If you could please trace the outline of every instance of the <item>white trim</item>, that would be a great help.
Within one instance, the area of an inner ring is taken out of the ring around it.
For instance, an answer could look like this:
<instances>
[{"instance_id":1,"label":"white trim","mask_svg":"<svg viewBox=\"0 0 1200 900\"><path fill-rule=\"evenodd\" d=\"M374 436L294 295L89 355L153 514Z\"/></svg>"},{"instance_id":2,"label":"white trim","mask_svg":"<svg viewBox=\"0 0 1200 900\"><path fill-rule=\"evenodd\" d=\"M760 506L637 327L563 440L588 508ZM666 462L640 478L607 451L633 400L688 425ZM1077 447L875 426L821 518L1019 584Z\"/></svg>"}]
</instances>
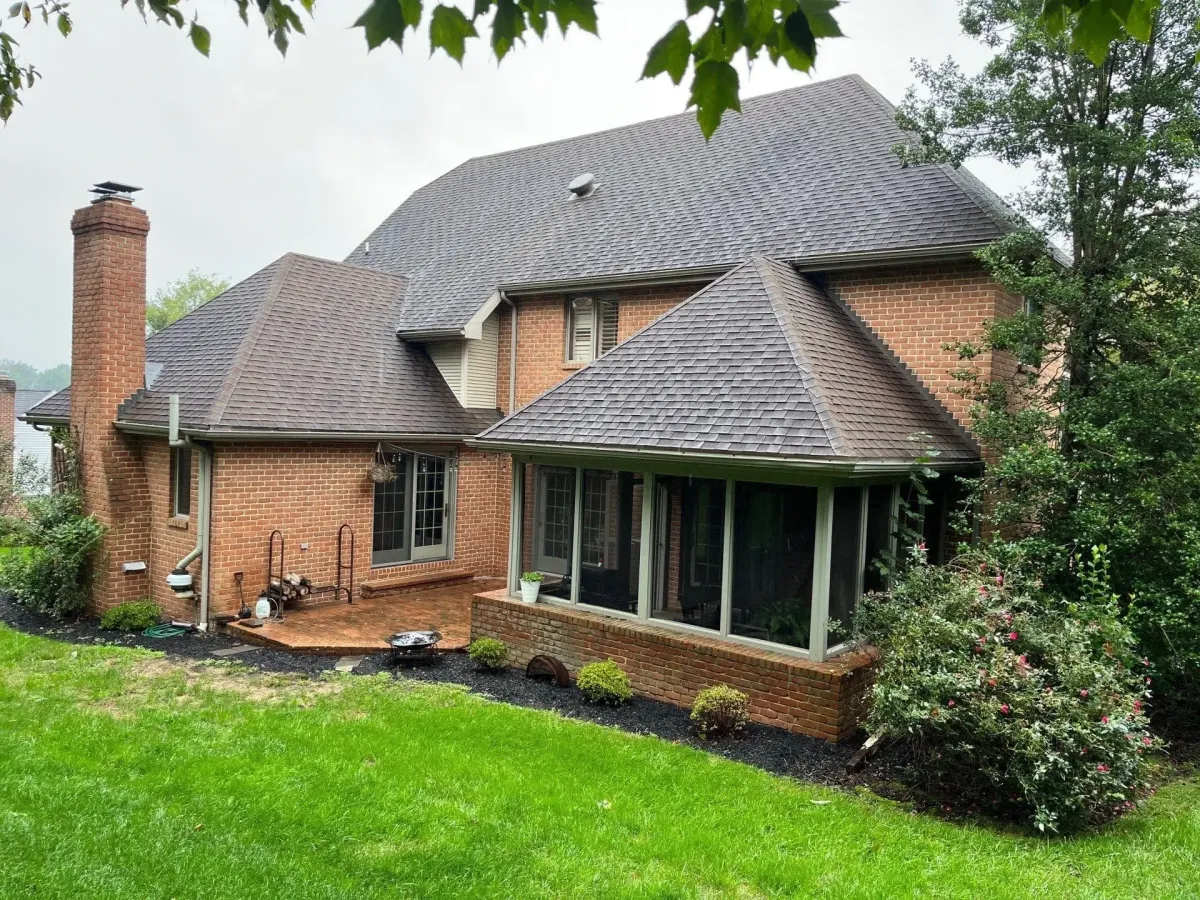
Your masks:
<instances>
[{"instance_id":1,"label":"white trim","mask_svg":"<svg viewBox=\"0 0 1200 900\"><path fill-rule=\"evenodd\" d=\"M824 661L826 656L829 604L834 489L832 485L823 485L818 488L816 524L814 548L812 595L809 644L810 658L818 662Z\"/></svg>"},{"instance_id":2,"label":"white trim","mask_svg":"<svg viewBox=\"0 0 1200 900\"><path fill-rule=\"evenodd\" d=\"M651 610L654 576L653 569L653 536L654 498L657 487L655 475L651 473L642 473L643 483L643 492L641 518L638 590L638 618L649 619Z\"/></svg>"},{"instance_id":3,"label":"white trim","mask_svg":"<svg viewBox=\"0 0 1200 900\"><path fill-rule=\"evenodd\" d=\"M502 301L502 294L501 290L496 290L488 298L461 330L462 336L470 340L482 339L482 332L483 324L486 320L496 309Z\"/></svg>"}]
</instances>

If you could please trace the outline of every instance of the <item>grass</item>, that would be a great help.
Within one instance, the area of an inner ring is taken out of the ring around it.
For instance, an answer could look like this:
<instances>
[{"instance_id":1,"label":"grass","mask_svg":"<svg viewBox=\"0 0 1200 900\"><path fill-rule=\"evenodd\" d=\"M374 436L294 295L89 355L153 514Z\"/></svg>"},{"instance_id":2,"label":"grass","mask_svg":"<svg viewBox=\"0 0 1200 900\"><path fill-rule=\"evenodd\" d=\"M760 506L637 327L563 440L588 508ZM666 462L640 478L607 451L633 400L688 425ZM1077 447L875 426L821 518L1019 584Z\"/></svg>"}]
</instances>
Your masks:
<instances>
[{"instance_id":1,"label":"grass","mask_svg":"<svg viewBox=\"0 0 1200 900\"><path fill-rule=\"evenodd\" d=\"M148 652L57 643L0 629L0 896L117 898L634 897L1190 897L1200 892L1200 783L1176 782L1145 807L1097 837L1049 841L948 824L867 796L853 796L781 779L689 748L485 701L453 688L348 676L319 683L253 673L241 665L174 666Z\"/></svg>"}]
</instances>

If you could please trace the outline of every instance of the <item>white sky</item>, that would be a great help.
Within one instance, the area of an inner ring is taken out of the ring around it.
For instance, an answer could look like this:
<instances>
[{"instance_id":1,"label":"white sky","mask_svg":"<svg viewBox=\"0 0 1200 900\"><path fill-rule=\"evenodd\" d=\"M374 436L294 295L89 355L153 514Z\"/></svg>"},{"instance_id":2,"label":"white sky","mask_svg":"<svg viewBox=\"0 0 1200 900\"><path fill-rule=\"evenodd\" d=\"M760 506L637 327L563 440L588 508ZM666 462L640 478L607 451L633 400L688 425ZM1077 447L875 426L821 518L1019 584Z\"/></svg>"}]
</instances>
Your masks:
<instances>
[{"instance_id":1,"label":"white sky","mask_svg":"<svg viewBox=\"0 0 1200 900\"><path fill-rule=\"evenodd\" d=\"M519 48L498 67L483 42L471 43L463 69L415 39L404 55L389 46L367 54L361 31L348 28L367 0L322 0L307 32L282 60L252 17L248 30L237 18L232 3L203 3L202 20L213 32L212 56L203 59L179 31L143 21L116 0L93 0L72 5L76 29L68 40L37 24L18 36L25 54L44 74L0 135L0 355L45 367L70 360L71 212L88 201L91 183L111 179L144 186L138 199L151 216L148 274L150 293L194 267L240 280L290 250L340 260L413 190L470 157L681 112L687 100L686 83L676 89L666 78L638 82L646 51L682 11L684 0L602 0L599 39L577 32ZM953 0L849 0L837 13L848 38L821 43L817 79L857 72L895 102L911 82L910 59L954 57L972 71L987 57L981 48L959 35ZM771 66L764 58L742 82L744 97L807 83L811 77ZM1017 173L985 160L971 169L1004 196L1021 186Z\"/></svg>"}]
</instances>

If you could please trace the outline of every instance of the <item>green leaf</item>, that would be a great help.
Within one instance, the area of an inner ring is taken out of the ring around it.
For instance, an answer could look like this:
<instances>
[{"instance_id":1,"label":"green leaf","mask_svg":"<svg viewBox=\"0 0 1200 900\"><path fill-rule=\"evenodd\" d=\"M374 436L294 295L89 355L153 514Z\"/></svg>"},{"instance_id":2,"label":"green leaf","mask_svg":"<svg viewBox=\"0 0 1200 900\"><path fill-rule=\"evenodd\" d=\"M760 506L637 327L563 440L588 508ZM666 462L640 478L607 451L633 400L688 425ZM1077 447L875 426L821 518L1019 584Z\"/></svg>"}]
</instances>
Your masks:
<instances>
[{"instance_id":1,"label":"green leaf","mask_svg":"<svg viewBox=\"0 0 1200 900\"><path fill-rule=\"evenodd\" d=\"M1122 35L1121 23L1107 3L1096 0L1090 0L1080 13L1074 27L1072 39L1072 49L1083 51L1096 65L1102 64L1107 56L1110 45Z\"/></svg>"},{"instance_id":2,"label":"green leaf","mask_svg":"<svg viewBox=\"0 0 1200 900\"><path fill-rule=\"evenodd\" d=\"M57 25L58 30L63 37L68 37L72 30L72 21L67 13L63 12L58 14Z\"/></svg>"},{"instance_id":3,"label":"green leaf","mask_svg":"<svg viewBox=\"0 0 1200 900\"><path fill-rule=\"evenodd\" d=\"M739 95L739 78L736 69L727 62L710 59L697 63L688 106L696 106L698 123L707 141L717 129L726 110L741 110Z\"/></svg>"},{"instance_id":4,"label":"green leaf","mask_svg":"<svg viewBox=\"0 0 1200 900\"><path fill-rule=\"evenodd\" d=\"M510 51L518 39L522 39L526 26L524 12L518 6L515 0L496 0L496 10L492 25L492 46L498 60L502 60L506 54Z\"/></svg>"},{"instance_id":5,"label":"green leaf","mask_svg":"<svg viewBox=\"0 0 1200 900\"><path fill-rule=\"evenodd\" d=\"M799 0L800 9L805 13L811 33L816 38L827 38L844 36L840 26L832 14L832 10L840 5L840 0Z\"/></svg>"},{"instance_id":6,"label":"green leaf","mask_svg":"<svg viewBox=\"0 0 1200 900\"><path fill-rule=\"evenodd\" d=\"M563 35L565 36L570 25L575 24L582 30L594 35L598 33L598 28L596 10L596 0L556 0L553 5L554 14Z\"/></svg>"},{"instance_id":7,"label":"green leaf","mask_svg":"<svg viewBox=\"0 0 1200 900\"><path fill-rule=\"evenodd\" d=\"M809 22L807 15L802 11L797 11L788 16L784 23L784 33L795 53L789 57L788 48L781 48L781 52L793 67L805 71L811 68L816 55L816 39Z\"/></svg>"},{"instance_id":8,"label":"green leaf","mask_svg":"<svg viewBox=\"0 0 1200 900\"><path fill-rule=\"evenodd\" d=\"M1153 29L1154 20L1158 5L1158 0L1133 0L1128 14L1125 19L1125 28L1130 35L1138 40L1145 42L1149 40Z\"/></svg>"},{"instance_id":9,"label":"green leaf","mask_svg":"<svg viewBox=\"0 0 1200 900\"><path fill-rule=\"evenodd\" d=\"M692 50L692 43L689 29L685 21L681 20L673 25L664 36L651 47L641 78L652 78L664 73L668 74L674 84L679 84L687 70Z\"/></svg>"},{"instance_id":10,"label":"green leaf","mask_svg":"<svg viewBox=\"0 0 1200 900\"><path fill-rule=\"evenodd\" d=\"M189 32L189 36L196 50L206 57L209 56L211 37L209 30L193 21L190 27Z\"/></svg>"},{"instance_id":11,"label":"green leaf","mask_svg":"<svg viewBox=\"0 0 1200 900\"><path fill-rule=\"evenodd\" d=\"M407 28L415 28L417 21L409 19L408 14L411 10L411 0L372 0L371 4L353 25L363 28L369 51L388 41L395 43L397 47L403 49L404 33ZM416 0L416 4L419 18L420 1Z\"/></svg>"},{"instance_id":12,"label":"green leaf","mask_svg":"<svg viewBox=\"0 0 1200 900\"><path fill-rule=\"evenodd\" d=\"M430 34L431 52L439 48L444 50L450 57L461 64L465 53L465 42L467 38L479 36L475 26L458 7L439 4L432 12L430 23Z\"/></svg>"}]
</instances>

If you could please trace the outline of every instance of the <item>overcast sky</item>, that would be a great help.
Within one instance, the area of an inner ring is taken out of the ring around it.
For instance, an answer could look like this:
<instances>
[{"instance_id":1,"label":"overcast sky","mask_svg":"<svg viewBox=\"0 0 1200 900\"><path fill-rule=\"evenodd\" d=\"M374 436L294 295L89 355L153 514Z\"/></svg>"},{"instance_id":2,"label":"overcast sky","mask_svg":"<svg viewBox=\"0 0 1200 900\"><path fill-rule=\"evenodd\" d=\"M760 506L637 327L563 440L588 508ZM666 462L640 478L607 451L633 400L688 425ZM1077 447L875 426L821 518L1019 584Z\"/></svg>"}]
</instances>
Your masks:
<instances>
[{"instance_id":1,"label":"overcast sky","mask_svg":"<svg viewBox=\"0 0 1200 900\"><path fill-rule=\"evenodd\" d=\"M368 54L360 31L348 29L366 0L320 0L315 20L282 60L255 21L244 28L230 3L204 3L200 9L214 36L211 58L199 57L181 33L158 24L148 25L116 0L91 0L72 5L76 31L65 41L54 30L35 25L17 37L44 76L0 134L0 355L45 368L70 359L71 212L88 201L91 183L111 179L144 186L138 199L151 215L148 273L150 293L194 267L240 280L290 250L340 260L412 191L468 158L679 112L686 104L686 85L676 88L665 79L637 81L647 49L681 12L684 0L601 0L600 39L577 32L520 48L498 66L482 43L470 44L464 68L415 41L404 55L389 46ZM837 13L848 38L821 43L819 67L813 78L761 61L743 80L744 97L857 72L895 102L911 82L910 59L954 57L972 71L986 58L981 48L959 35L954 0L850 0ZM971 168L1005 196L1020 186L1016 174L985 160Z\"/></svg>"}]
</instances>

